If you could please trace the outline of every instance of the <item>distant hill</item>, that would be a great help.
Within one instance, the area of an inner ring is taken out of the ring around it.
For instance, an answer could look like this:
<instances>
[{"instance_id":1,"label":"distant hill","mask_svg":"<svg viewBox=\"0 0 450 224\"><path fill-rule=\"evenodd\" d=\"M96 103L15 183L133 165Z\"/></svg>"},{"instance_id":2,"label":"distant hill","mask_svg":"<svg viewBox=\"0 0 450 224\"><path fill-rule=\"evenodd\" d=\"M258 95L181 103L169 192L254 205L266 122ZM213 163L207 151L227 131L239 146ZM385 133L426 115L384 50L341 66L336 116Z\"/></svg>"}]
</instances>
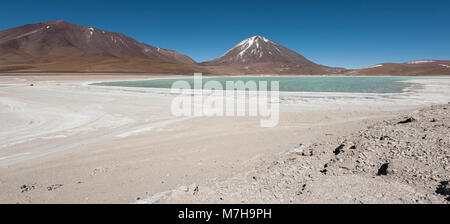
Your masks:
<instances>
[{"instance_id":1,"label":"distant hill","mask_svg":"<svg viewBox=\"0 0 450 224\"><path fill-rule=\"evenodd\" d=\"M152 72L175 73L197 71L194 60L187 56L174 51L151 46L137 41L132 38L120 33L110 32L95 28L78 25L62 21L50 21L46 22L26 25L6 30L0 32L0 71L77 71L82 72L111 71L118 72L122 71L135 72Z\"/></svg>"},{"instance_id":2,"label":"distant hill","mask_svg":"<svg viewBox=\"0 0 450 224\"><path fill-rule=\"evenodd\" d=\"M352 75L389 75L400 76L404 75L413 76L422 76L437 75L435 76L444 75L450 75L450 60L418 60L405 63L384 63L375 65L371 67L347 72L347 74Z\"/></svg>"}]
</instances>

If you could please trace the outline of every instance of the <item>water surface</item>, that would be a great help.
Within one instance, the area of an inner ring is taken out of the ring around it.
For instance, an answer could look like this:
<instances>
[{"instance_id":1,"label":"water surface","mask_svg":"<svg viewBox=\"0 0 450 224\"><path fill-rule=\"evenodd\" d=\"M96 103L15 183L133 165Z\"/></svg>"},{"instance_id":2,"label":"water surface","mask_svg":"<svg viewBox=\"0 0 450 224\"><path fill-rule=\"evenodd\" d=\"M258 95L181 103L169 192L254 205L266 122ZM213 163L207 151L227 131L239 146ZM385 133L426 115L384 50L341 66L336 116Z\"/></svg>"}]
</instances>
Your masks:
<instances>
[{"instance_id":1,"label":"water surface","mask_svg":"<svg viewBox=\"0 0 450 224\"><path fill-rule=\"evenodd\" d=\"M203 84L211 80L218 81L225 87L226 81L238 81L240 80L244 82L253 81L257 83L260 81L267 81L269 84L269 91L270 89L270 81L279 81L279 87L280 91L302 92L337 92L360 93L401 93L405 88L410 86L411 84L402 81L413 79L419 79L416 77L328 77L330 76L313 77L299 76L295 77L289 76L291 77L215 77L207 78L203 77ZM127 81L109 82L95 83L92 85L111 86L133 87L156 88L170 88L175 81L182 80L189 82L193 88L193 78L172 78L168 79L157 79L149 80Z\"/></svg>"}]
</instances>

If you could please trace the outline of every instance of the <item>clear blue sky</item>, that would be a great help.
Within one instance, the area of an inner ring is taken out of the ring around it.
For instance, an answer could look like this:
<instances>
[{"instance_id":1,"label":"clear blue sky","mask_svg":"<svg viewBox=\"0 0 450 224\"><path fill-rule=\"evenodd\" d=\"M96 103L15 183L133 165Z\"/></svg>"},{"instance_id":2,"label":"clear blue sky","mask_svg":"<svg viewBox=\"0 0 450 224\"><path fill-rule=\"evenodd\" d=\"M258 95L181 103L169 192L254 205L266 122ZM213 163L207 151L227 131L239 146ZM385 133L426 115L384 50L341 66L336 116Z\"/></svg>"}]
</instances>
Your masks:
<instances>
[{"instance_id":1,"label":"clear blue sky","mask_svg":"<svg viewBox=\"0 0 450 224\"><path fill-rule=\"evenodd\" d=\"M132 0L126 1L83 0L75 1L48 0L32 1L13 0L0 3L0 30L31 23L52 20L62 20L87 26L92 26L106 30L120 32L151 45L175 50L188 55L197 61L210 60L219 56L245 38L255 35L262 35L291 49L320 64L352 68L366 67L383 62L403 62L418 59L450 59L450 0L413 1L380 1L349 0L331 1L314 0L304 1L254 1L250 0L232 1L178 1L166 0L157 2Z\"/></svg>"}]
</instances>

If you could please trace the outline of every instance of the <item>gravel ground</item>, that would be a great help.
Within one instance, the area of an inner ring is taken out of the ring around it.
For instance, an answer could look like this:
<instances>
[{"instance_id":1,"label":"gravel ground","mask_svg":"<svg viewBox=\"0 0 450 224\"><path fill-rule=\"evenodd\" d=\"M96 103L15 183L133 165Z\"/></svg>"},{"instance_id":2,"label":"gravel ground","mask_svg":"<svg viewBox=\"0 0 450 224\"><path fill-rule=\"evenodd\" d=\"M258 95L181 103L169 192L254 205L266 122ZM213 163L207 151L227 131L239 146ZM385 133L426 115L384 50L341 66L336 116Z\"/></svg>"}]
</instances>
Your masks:
<instances>
[{"instance_id":1,"label":"gravel ground","mask_svg":"<svg viewBox=\"0 0 450 224\"><path fill-rule=\"evenodd\" d=\"M267 161L260 160L253 169L224 180L212 180L205 184L185 186L171 192L161 199L158 203L450 203L450 119L450 104L431 107L411 112L390 120L383 121L350 135L340 137L329 142L323 142L311 144L301 144L296 148L288 150L286 154L281 155L277 160Z\"/></svg>"}]
</instances>

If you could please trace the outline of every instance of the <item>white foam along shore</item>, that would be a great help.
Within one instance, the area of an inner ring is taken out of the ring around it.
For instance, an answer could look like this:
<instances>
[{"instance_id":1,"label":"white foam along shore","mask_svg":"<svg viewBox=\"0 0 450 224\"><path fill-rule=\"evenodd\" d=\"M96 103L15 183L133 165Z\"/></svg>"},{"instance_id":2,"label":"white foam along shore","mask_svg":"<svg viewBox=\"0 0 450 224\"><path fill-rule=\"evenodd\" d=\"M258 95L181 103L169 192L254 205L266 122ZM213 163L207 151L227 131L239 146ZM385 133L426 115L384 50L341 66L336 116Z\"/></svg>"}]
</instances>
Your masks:
<instances>
[{"instance_id":1,"label":"white foam along shore","mask_svg":"<svg viewBox=\"0 0 450 224\"><path fill-rule=\"evenodd\" d=\"M410 108L429 105L444 104L450 100L450 77L434 77L427 79L427 77L411 77L411 79L399 80L398 82L410 83L410 87L405 87L401 93L361 93L339 92L302 92L280 91L280 103L291 104L300 104L306 109L312 106L315 109L322 104L328 105L332 103L336 105L355 104L385 106L393 109ZM81 85L97 88L136 92L164 94L173 94L170 88L133 87L113 86L91 85L109 81L108 80L97 82L86 82ZM166 78L152 78L138 81L143 81L159 79L168 79ZM124 82L129 80L122 80L114 82ZM315 77L313 76L298 76L301 77ZM199 93L194 90L192 94ZM385 76L376 76L380 78Z\"/></svg>"}]
</instances>

